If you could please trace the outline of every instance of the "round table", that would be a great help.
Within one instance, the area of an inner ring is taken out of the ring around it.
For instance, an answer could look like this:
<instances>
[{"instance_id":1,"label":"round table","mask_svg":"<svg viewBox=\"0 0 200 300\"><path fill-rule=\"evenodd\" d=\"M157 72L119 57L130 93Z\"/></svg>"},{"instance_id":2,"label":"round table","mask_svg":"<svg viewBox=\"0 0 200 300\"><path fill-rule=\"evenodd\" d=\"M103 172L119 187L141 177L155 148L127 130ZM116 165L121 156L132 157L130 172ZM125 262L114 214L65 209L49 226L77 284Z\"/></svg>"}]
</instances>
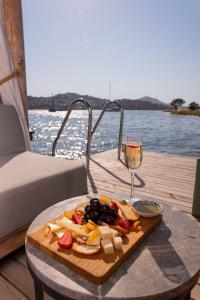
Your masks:
<instances>
[{"instance_id":1,"label":"round table","mask_svg":"<svg viewBox=\"0 0 200 300\"><path fill-rule=\"evenodd\" d=\"M164 203L164 208L163 221L149 236L129 257L107 281L102 285L98 286L79 275L73 272L68 268L47 255L26 241L26 252L29 269L34 279L35 287L36 299L39 300L43 299L43 290L56 299L77 299L82 300L107 299L111 300L116 299L164 300L171 299L190 299L190 292L198 280L200 273L200 228L198 223L190 216ZM85 201L85 196L81 196L63 201L55 205L50 207L43 212L34 220L29 229L29 232L57 216L63 214L64 209L71 209L82 201Z\"/></svg>"}]
</instances>

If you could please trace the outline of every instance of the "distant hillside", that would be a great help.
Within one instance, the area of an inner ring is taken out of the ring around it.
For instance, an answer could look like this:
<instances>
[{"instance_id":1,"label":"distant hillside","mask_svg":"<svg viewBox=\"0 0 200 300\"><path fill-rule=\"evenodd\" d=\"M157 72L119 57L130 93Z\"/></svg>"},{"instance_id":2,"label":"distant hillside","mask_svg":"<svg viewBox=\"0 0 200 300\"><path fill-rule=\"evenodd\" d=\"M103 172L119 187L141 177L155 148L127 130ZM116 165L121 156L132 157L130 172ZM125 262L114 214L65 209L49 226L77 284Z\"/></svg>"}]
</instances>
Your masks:
<instances>
[{"instance_id":1,"label":"distant hillside","mask_svg":"<svg viewBox=\"0 0 200 300\"><path fill-rule=\"evenodd\" d=\"M71 102L77 98L81 97L87 100L90 104L92 108L97 110L103 108L109 101L108 99L104 99L87 95L82 95L75 93L71 93L70 92L63 94L58 94L52 97L38 97L28 96L28 109L49 109L53 108L56 110L67 110ZM160 110L168 108L168 105L155 98L150 97L146 96L139 99L117 99L116 101L120 103L125 109L130 110ZM85 108L85 106L79 104L75 106L77 110L78 109Z\"/></svg>"},{"instance_id":2,"label":"distant hillside","mask_svg":"<svg viewBox=\"0 0 200 300\"><path fill-rule=\"evenodd\" d=\"M123 105L124 109L129 110L161 110L165 109L170 106L165 103L155 98L152 98L148 96L143 97L138 99L121 99L115 100L118 102Z\"/></svg>"}]
</instances>

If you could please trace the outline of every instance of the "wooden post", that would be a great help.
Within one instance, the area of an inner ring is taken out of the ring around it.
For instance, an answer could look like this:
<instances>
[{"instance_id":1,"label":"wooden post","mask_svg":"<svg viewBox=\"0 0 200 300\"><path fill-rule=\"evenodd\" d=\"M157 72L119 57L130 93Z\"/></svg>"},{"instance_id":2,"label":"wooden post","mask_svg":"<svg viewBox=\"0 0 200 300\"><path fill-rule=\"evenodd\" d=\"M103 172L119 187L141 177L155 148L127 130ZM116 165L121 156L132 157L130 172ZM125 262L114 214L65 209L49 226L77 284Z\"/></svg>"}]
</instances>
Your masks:
<instances>
[{"instance_id":1,"label":"wooden post","mask_svg":"<svg viewBox=\"0 0 200 300\"><path fill-rule=\"evenodd\" d=\"M200 217L200 159L198 159L197 162L196 171L196 175L194 191L193 199L192 214L193 216L197 216Z\"/></svg>"},{"instance_id":2,"label":"wooden post","mask_svg":"<svg viewBox=\"0 0 200 300\"><path fill-rule=\"evenodd\" d=\"M17 70L18 74L17 79L18 77L19 86L22 99L25 117L28 125L28 115L27 92L26 81L25 60L24 47L23 30L22 11L21 0L4 0L3 5L5 20L5 27L7 32L8 40L15 69Z\"/></svg>"}]
</instances>

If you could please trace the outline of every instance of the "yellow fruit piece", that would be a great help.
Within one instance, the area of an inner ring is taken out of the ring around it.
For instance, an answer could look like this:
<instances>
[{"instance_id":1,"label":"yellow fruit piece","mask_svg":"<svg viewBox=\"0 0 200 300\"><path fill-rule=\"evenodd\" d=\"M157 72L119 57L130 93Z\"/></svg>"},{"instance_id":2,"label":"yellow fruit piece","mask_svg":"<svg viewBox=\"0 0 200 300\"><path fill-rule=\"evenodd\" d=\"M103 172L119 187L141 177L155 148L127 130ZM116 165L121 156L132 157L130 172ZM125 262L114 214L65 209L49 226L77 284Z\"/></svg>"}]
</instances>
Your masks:
<instances>
[{"instance_id":1,"label":"yellow fruit piece","mask_svg":"<svg viewBox=\"0 0 200 300\"><path fill-rule=\"evenodd\" d=\"M88 220L88 224L89 223L95 227L99 226L91 220Z\"/></svg>"},{"instance_id":2,"label":"yellow fruit piece","mask_svg":"<svg viewBox=\"0 0 200 300\"><path fill-rule=\"evenodd\" d=\"M90 233L89 232L87 224L83 224L82 226L86 233Z\"/></svg>"},{"instance_id":3,"label":"yellow fruit piece","mask_svg":"<svg viewBox=\"0 0 200 300\"><path fill-rule=\"evenodd\" d=\"M72 219L73 211L66 211L65 209L64 214L64 216L69 219L71 220Z\"/></svg>"},{"instance_id":4,"label":"yellow fruit piece","mask_svg":"<svg viewBox=\"0 0 200 300\"><path fill-rule=\"evenodd\" d=\"M89 232L94 230L95 228L95 226L89 223L85 224L87 225L87 228Z\"/></svg>"},{"instance_id":5,"label":"yellow fruit piece","mask_svg":"<svg viewBox=\"0 0 200 300\"><path fill-rule=\"evenodd\" d=\"M109 205L111 205L112 201L112 199L108 197L102 196L99 197L100 201L100 202L105 203Z\"/></svg>"},{"instance_id":6,"label":"yellow fruit piece","mask_svg":"<svg viewBox=\"0 0 200 300\"><path fill-rule=\"evenodd\" d=\"M133 230L137 230L138 225L140 225L140 221L137 221L133 223Z\"/></svg>"},{"instance_id":7,"label":"yellow fruit piece","mask_svg":"<svg viewBox=\"0 0 200 300\"><path fill-rule=\"evenodd\" d=\"M136 229L136 231L142 231L142 228L139 224Z\"/></svg>"},{"instance_id":8,"label":"yellow fruit piece","mask_svg":"<svg viewBox=\"0 0 200 300\"><path fill-rule=\"evenodd\" d=\"M96 228L96 229L90 232L88 236L87 242L85 242L89 245L93 245L96 246L100 245L100 232L98 228Z\"/></svg>"}]
</instances>

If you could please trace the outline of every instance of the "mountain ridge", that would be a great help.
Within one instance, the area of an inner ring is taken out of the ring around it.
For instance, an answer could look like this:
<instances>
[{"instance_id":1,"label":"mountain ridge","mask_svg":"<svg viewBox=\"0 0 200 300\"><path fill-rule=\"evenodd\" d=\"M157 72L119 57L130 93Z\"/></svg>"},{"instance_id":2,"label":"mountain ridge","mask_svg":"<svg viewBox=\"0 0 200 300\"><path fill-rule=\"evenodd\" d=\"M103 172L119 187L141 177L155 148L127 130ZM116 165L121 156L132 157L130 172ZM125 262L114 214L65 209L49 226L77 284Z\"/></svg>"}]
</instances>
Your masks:
<instances>
[{"instance_id":1,"label":"mountain ridge","mask_svg":"<svg viewBox=\"0 0 200 300\"><path fill-rule=\"evenodd\" d=\"M110 100L103 98L96 97L88 95L83 95L76 93L70 92L66 92L68 93L58 94L53 96L47 97L40 97L28 96L28 109L40 109L67 110L71 102L77 98L82 98L86 99L94 110L102 109L106 104L110 102ZM154 98L147 96L145 96L138 99L133 99L125 98L113 100L119 103L127 110L151 110L149 109L156 110L160 110L168 108L168 104L167 104L156 98ZM75 105L75 109L82 109L83 105L79 103Z\"/></svg>"}]
</instances>

